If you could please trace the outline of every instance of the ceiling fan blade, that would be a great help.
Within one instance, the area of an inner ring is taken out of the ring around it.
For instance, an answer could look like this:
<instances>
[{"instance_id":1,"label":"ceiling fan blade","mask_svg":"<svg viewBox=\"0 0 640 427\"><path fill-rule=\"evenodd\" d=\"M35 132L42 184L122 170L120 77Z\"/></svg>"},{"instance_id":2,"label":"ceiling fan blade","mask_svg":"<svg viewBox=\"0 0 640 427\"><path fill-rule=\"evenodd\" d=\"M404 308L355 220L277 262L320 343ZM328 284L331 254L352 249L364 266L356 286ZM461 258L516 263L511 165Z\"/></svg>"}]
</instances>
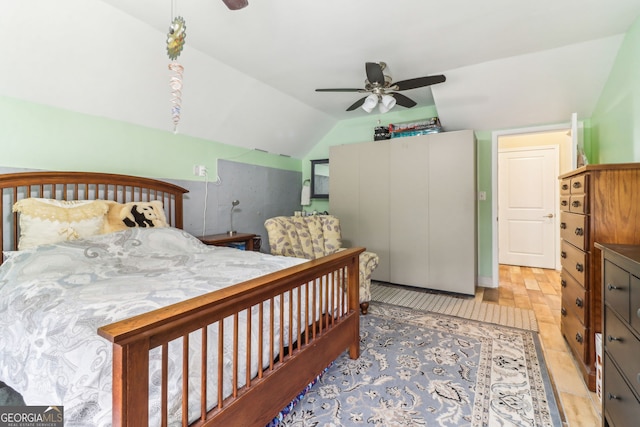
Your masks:
<instances>
[{"instance_id":1,"label":"ceiling fan blade","mask_svg":"<svg viewBox=\"0 0 640 427\"><path fill-rule=\"evenodd\" d=\"M385 80L381 65L379 63L367 62L365 65L367 78L370 83L375 85L376 83L381 86L384 86Z\"/></svg>"},{"instance_id":2,"label":"ceiling fan blade","mask_svg":"<svg viewBox=\"0 0 640 427\"><path fill-rule=\"evenodd\" d=\"M396 100L397 105L404 106L402 107L411 108L418 104L417 103L411 99L402 94L396 92L392 92L391 95L393 95Z\"/></svg>"},{"instance_id":3,"label":"ceiling fan blade","mask_svg":"<svg viewBox=\"0 0 640 427\"><path fill-rule=\"evenodd\" d=\"M363 97L350 106L346 111L352 111L358 108L363 105L367 97Z\"/></svg>"},{"instance_id":4,"label":"ceiling fan blade","mask_svg":"<svg viewBox=\"0 0 640 427\"><path fill-rule=\"evenodd\" d=\"M317 89L314 91L319 92L358 92L365 91L365 89L353 88L332 88L328 89Z\"/></svg>"},{"instance_id":5,"label":"ceiling fan blade","mask_svg":"<svg viewBox=\"0 0 640 427\"><path fill-rule=\"evenodd\" d=\"M407 90L427 86L444 82L446 81L445 75L435 75L433 76L429 76L410 79L394 82L393 85L398 87L397 90Z\"/></svg>"}]
</instances>

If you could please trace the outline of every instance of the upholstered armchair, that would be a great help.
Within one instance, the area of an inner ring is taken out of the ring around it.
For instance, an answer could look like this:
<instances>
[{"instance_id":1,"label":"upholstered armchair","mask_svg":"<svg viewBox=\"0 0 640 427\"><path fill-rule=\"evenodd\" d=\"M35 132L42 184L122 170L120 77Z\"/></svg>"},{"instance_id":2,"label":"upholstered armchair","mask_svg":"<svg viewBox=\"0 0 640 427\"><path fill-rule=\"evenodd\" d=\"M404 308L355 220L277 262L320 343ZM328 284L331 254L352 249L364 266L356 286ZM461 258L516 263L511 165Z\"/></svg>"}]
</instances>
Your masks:
<instances>
[{"instance_id":1,"label":"upholstered armchair","mask_svg":"<svg viewBox=\"0 0 640 427\"><path fill-rule=\"evenodd\" d=\"M341 231L338 217L330 215L315 215L302 217L288 216L282 216L271 218L265 221L265 227L268 233L269 242L271 254L309 259L314 259L334 253L341 249ZM378 266L379 258L377 254L366 251L359 255L359 276L360 280L359 293L359 301L362 314L367 313L371 296L370 285L372 272Z\"/></svg>"}]
</instances>

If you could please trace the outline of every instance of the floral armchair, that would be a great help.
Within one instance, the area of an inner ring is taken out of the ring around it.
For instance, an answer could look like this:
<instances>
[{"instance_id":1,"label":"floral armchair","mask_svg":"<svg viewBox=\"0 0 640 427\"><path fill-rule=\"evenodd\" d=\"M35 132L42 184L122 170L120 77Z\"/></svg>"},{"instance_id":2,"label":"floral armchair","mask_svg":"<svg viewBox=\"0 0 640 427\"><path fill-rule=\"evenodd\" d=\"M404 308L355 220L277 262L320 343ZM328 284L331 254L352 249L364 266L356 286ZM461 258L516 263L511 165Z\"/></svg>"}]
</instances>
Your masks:
<instances>
[{"instance_id":1,"label":"floral armchair","mask_svg":"<svg viewBox=\"0 0 640 427\"><path fill-rule=\"evenodd\" d=\"M265 227L268 233L269 242L271 254L309 259L314 259L331 254L341 249L341 231L338 217L330 215L315 215L306 217L283 216L271 218L265 221ZM378 266L379 258L377 254L366 251L359 255L359 275L360 279L359 294L359 301L362 314L367 313L371 296L370 285L372 272Z\"/></svg>"}]
</instances>

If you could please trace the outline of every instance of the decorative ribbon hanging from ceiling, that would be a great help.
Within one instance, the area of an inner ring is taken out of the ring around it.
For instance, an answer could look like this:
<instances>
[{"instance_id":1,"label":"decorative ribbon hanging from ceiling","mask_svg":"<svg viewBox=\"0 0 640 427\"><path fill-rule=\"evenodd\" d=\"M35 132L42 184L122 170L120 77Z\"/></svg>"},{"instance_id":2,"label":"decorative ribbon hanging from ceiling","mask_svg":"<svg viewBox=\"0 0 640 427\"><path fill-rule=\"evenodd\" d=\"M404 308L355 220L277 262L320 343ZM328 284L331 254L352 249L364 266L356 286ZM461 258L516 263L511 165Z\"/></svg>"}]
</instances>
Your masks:
<instances>
[{"instance_id":1,"label":"decorative ribbon hanging from ceiling","mask_svg":"<svg viewBox=\"0 0 640 427\"><path fill-rule=\"evenodd\" d=\"M174 16L174 5L172 0L172 20L167 37L167 52L168 56L172 61L168 67L171 72L170 77L171 99L171 108L172 120L174 124L174 132L175 134L180 120L181 106L181 98L183 82L183 75L184 67L176 61L184 46L186 35L186 27L185 20L180 16Z\"/></svg>"}]
</instances>

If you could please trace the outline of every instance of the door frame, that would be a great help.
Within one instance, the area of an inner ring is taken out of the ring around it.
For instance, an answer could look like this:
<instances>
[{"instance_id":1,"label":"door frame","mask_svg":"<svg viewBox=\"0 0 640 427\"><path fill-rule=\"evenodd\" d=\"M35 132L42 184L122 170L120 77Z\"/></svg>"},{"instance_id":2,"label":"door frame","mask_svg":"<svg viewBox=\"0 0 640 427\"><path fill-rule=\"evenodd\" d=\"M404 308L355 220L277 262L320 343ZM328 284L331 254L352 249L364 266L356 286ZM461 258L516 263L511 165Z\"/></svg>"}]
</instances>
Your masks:
<instances>
[{"instance_id":1,"label":"door frame","mask_svg":"<svg viewBox=\"0 0 640 427\"><path fill-rule=\"evenodd\" d=\"M496 288L499 286L498 239L498 144L498 140L500 136L539 133L566 130L568 131L572 129L572 122L560 123L560 124L502 130L492 132L492 144L491 149L492 169L491 174L492 192L492 270L491 287ZM575 160L577 157L577 149L576 144L571 144L572 156L572 164L575 169Z\"/></svg>"}]
</instances>

